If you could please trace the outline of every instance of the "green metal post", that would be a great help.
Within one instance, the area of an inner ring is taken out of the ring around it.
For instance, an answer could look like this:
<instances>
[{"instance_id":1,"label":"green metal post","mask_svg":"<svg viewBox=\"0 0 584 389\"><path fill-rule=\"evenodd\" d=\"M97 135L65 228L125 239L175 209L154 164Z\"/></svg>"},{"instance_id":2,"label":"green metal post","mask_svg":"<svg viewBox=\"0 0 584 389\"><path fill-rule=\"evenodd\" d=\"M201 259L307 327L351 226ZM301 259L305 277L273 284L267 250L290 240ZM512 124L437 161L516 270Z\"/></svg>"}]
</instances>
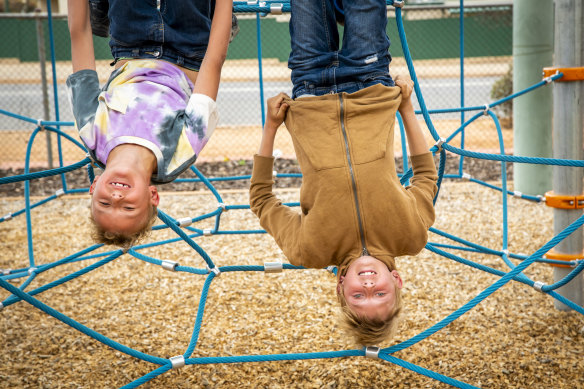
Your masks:
<instances>
[{"instance_id":1,"label":"green metal post","mask_svg":"<svg viewBox=\"0 0 584 389\"><path fill-rule=\"evenodd\" d=\"M551 66L553 59L553 2L549 0L515 0L513 4L513 91L517 92L542 80L542 68ZM513 102L514 154L518 156L543 157L552 157L552 97L551 88L543 87L517 98ZM552 188L551 167L542 165L514 164L514 190L531 195L541 195Z\"/></svg>"}]
</instances>

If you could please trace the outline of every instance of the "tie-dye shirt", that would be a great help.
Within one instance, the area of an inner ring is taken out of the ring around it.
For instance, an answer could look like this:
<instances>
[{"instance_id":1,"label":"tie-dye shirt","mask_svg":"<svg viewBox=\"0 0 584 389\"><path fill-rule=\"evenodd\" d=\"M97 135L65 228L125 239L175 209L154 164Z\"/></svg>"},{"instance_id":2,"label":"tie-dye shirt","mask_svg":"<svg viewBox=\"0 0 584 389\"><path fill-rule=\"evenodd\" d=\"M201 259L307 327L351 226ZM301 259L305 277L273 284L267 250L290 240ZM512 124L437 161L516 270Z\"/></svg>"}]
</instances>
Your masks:
<instances>
[{"instance_id":1,"label":"tie-dye shirt","mask_svg":"<svg viewBox=\"0 0 584 389\"><path fill-rule=\"evenodd\" d=\"M77 129L91 156L100 166L104 167L109 154L116 146L129 143L141 145L152 151L157 158L157 172L152 177L152 181L156 183L170 182L194 163L198 155L209 139L217 123L218 115L215 101L206 95L192 94L193 84L179 68L165 61L149 60L132 60L113 72L105 86L100 89L97 74L94 70L81 70L69 76L67 80L67 86Z\"/></svg>"}]
</instances>

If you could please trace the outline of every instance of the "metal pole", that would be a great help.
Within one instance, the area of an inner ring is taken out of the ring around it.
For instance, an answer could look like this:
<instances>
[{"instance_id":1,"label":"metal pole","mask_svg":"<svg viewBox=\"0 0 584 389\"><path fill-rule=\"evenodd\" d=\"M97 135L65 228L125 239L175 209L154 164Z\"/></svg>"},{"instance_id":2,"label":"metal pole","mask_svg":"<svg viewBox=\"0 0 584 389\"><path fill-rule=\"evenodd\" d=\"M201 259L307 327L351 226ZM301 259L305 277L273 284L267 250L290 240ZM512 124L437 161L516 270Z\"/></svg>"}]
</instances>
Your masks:
<instances>
[{"instance_id":1,"label":"metal pole","mask_svg":"<svg viewBox=\"0 0 584 389\"><path fill-rule=\"evenodd\" d=\"M549 0L515 0L513 4L513 91L518 92L542 80L542 68L550 66L553 60L553 3ZM551 88L539 88L539 89L513 100L513 108L514 154L519 156L538 157L551 157L552 153L551 139L552 115L552 97ZM552 187L552 168L544 165L520 164L513 164L514 190L531 195L542 195Z\"/></svg>"},{"instance_id":2,"label":"metal pole","mask_svg":"<svg viewBox=\"0 0 584 389\"><path fill-rule=\"evenodd\" d=\"M43 25L41 16L38 14L41 10L37 9L37 17L35 18L36 24L38 53L41 73L42 93L44 115L43 120L48 121L49 119L49 108L48 89L46 73L46 62L45 45ZM45 131L47 147L47 151L48 165L49 169L53 169L52 143L51 132Z\"/></svg>"},{"instance_id":3,"label":"metal pole","mask_svg":"<svg viewBox=\"0 0 584 389\"><path fill-rule=\"evenodd\" d=\"M554 158L567 159L584 159L583 144L583 119L584 105L582 101L584 85L584 81L573 81L569 82L555 82L553 86L554 111L553 152ZM584 0L555 0L555 37L554 66L560 67L578 67L584 65L584 27ZM583 183L584 173L582 168L572 167L553 167L553 186L555 194L562 195L579 195L583 193ZM583 249L583 234L581 228L572 234L554 248L554 252L562 254L581 254ZM583 295L584 275L580 274L564 287L558 289L557 292L579 305L583 305ZM554 233L558 233L582 215L582 209L554 209ZM558 281L565 277L572 269L555 267L554 272L554 282ZM561 310L569 310L570 308L556 300L555 307Z\"/></svg>"}]
</instances>

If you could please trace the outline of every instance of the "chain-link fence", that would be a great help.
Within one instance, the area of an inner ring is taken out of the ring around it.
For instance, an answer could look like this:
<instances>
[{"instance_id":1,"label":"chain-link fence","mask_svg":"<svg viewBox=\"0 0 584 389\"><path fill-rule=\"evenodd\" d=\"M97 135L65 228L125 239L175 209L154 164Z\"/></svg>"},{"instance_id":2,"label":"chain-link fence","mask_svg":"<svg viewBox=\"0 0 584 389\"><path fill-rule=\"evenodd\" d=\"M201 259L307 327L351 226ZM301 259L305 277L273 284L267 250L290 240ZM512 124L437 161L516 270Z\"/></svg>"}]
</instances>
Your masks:
<instances>
[{"instance_id":1,"label":"chain-link fence","mask_svg":"<svg viewBox=\"0 0 584 389\"><path fill-rule=\"evenodd\" d=\"M440 6L406 7L403 12L407 40L426 105L430 110L466 106L481 106L490 102L493 85L507 73L512 62L512 6L510 2L491 6L465 7L462 25L459 7ZM270 15L238 14L240 32L229 48L228 57L223 69L218 101L220 116L219 126L199 160L236 159L250 159L258 146L265 100L281 91L291 93L290 72L286 63L290 50L288 23L290 14ZM64 81L71 72L70 45L66 16L54 14L50 24L46 14L22 13L0 15L0 109L34 119L73 121ZM0 168L22 166L29 134L36 128L35 124L0 114ZM494 125L486 119L468 130L465 140L466 148L491 150L497 147ZM399 39L393 10L389 7L388 35L391 41L391 75L407 72ZM33 149L32 165L47 166L50 154L54 165L58 165L57 142L53 133L50 145L46 143L50 136L38 138ZM107 39L94 37L98 73L103 84L109 75L111 58ZM433 114L433 122L439 133L447 135L460 125L461 113ZM63 157L65 162L79 161L85 154L68 142L63 142ZM285 156L293 157L292 145L285 131L280 131L276 145ZM464 89L461 89L461 51L464 56ZM64 130L76 136L72 126L62 126ZM506 137L511 138L511 131L507 128ZM464 38L461 44L461 30Z\"/></svg>"}]
</instances>

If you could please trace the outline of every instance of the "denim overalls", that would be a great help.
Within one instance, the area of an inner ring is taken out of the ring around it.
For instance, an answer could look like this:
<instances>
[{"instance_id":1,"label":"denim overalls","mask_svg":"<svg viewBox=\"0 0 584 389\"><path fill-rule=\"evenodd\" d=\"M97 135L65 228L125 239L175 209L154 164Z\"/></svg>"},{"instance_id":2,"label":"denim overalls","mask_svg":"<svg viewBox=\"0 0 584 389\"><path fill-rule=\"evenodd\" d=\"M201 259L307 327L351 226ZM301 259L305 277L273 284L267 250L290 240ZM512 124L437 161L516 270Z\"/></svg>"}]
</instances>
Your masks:
<instances>
[{"instance_id":1,"label":"denim overalls","mask_svg":"<svg viewBox=\"0 0 584 389\"><path fill-rule=\"evenodd\" d=\"M92 26L94 33L101 30L102 34L107 31L108 18L111 51L115 60L124 59L146 58L161 59L194 70L199 70L202 61L205 54L208 42L215 1L211 0L89 0Z\"/></svg>"},{"instance_id":2,"label":"denim overalls","mask_svg":"<svg viewBox=\"0 0 584 389\"><path fill-rule=\"evenodd\" d=\"M351 93L372 85L380 83L387 86L395 86L389 72L389 65L391 58L389 51L390 42L386 34L387 15L386 2L382 0L342 0L303 0L291 0L290 36L292 49L288 66L292 70L293 98L304 94L317 95L345 92ZM337 16L341 19L340 6L344 12L344 32L341 51L339 51L339 36L337 28Z\"/></svg>"}]
</instances>

